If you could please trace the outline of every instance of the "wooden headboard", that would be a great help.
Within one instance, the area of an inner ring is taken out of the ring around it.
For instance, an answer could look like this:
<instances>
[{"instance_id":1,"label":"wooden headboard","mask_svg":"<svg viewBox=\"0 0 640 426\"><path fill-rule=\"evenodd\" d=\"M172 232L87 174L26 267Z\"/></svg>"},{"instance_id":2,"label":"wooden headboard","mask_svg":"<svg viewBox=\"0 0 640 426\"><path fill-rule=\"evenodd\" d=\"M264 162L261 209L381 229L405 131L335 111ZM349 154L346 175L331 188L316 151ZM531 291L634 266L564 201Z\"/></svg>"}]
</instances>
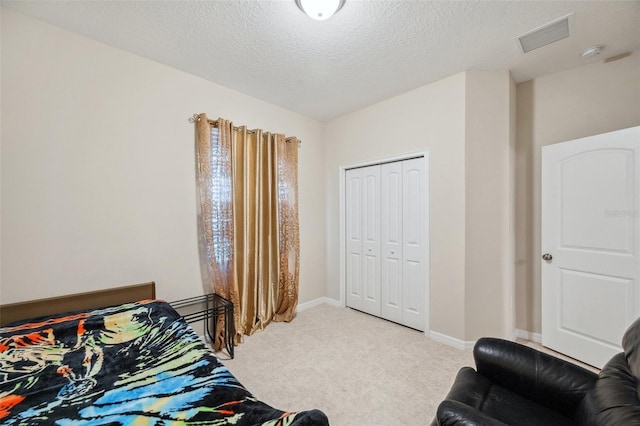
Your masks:
<instances>
[{"instance_id":1,"label":"wooden headboard","mask_svg":"<svg viewBox=\"0 0 640 426\"><path fill-rule=\"evenodd\" d=\"M150 282L139 284L82 293L3 305L0 306L0 327L11 322L28 318L51 315L71 311L91 309L137 301L145 299L156 299L155 282Z\"/></svg>"}]
</instances>

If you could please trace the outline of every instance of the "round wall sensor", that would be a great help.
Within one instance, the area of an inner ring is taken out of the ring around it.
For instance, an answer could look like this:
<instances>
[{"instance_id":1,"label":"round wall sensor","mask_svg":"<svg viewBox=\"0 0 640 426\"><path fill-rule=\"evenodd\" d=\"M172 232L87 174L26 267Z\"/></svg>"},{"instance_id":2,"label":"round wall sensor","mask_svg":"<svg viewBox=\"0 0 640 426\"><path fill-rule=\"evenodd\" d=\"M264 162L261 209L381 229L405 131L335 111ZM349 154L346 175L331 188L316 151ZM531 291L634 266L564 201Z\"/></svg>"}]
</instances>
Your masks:
<instances>
[{"instance_id":1,"label":"round wall sensor","mask_svg":"<svg viewBox=\"0 0 640 426\"><path fill-rule=\"evenodd\" d=\"M599 55L602 50L602 46L598 45L597 45L586 48L581 54L581 58L584 59L588 59L595 56Z\"/></svg>"}]
</instances>

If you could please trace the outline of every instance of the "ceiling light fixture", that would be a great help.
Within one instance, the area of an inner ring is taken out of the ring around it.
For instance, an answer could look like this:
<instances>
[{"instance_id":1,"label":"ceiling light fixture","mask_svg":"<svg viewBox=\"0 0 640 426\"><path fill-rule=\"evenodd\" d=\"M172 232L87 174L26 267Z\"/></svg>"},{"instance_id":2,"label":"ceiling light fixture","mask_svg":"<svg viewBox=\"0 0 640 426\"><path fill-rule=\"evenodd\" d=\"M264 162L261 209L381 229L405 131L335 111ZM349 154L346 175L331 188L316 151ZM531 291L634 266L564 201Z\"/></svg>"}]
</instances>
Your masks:
<instances>
[{"instance_id":1,"label":"ceiling light fixture","mask_svg":"<svg viewBox=\"0 0 640 426\"><path fill-rule=\"evenodd\" d=\"M326 20L332 16L342 8L346 0L295 0L296 5L306 14L310 17L316 20Z\"/></svg>"}]
</instances>

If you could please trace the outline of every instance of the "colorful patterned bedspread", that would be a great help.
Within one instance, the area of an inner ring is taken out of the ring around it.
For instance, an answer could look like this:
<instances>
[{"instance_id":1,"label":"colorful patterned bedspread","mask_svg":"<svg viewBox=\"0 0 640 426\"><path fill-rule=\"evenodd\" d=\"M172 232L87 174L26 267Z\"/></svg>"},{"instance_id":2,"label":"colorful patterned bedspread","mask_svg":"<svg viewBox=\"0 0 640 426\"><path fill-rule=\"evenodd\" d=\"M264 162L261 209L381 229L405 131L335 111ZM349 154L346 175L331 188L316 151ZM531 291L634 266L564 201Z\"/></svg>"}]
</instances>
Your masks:
<instances>
[{"instance_id":1,"label":"colorful patterned bedspread","mask_svg":"<svg viewBox=\"0 0 640 426\"><path fill-rule=\"evenodd\" d=\"M312 410L293 413L277 410L253 397L220 362L199 337L165 301L142 301L119 306L15 323L0 329L0 425L34 425L38 424L73 425L168 425L179 424L216 425L254 425L277 426L329 425L322 411Z\"/></svg>"}]
</instances>

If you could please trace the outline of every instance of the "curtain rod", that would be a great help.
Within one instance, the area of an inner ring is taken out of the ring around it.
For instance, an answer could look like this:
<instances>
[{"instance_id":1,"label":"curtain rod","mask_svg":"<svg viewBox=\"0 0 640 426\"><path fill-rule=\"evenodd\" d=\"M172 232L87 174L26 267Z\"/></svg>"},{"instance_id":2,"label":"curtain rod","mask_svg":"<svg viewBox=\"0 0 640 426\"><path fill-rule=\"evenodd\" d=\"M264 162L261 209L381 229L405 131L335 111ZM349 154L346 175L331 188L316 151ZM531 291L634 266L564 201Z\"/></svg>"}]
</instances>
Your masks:
<instances>
[{"instance_id":1,"label":"curtain rod","mask_svg":"<svg viewBox=\"0 0 640 426\"><path fill-rule=\"evenodd\" d=\"M239 131L246 130L251 133L255 133L260 129L246 129L246 126L233 126L233 130ZM200 118L197 113L187 119L191 123L196 123ZM218 120L207 119L208 123L214 126L218 127ZM294 137L285 138L285 142L289 142L293 139L298 139L298 144L300 147L303 141Z\"/></svg>"}]
</instances>

